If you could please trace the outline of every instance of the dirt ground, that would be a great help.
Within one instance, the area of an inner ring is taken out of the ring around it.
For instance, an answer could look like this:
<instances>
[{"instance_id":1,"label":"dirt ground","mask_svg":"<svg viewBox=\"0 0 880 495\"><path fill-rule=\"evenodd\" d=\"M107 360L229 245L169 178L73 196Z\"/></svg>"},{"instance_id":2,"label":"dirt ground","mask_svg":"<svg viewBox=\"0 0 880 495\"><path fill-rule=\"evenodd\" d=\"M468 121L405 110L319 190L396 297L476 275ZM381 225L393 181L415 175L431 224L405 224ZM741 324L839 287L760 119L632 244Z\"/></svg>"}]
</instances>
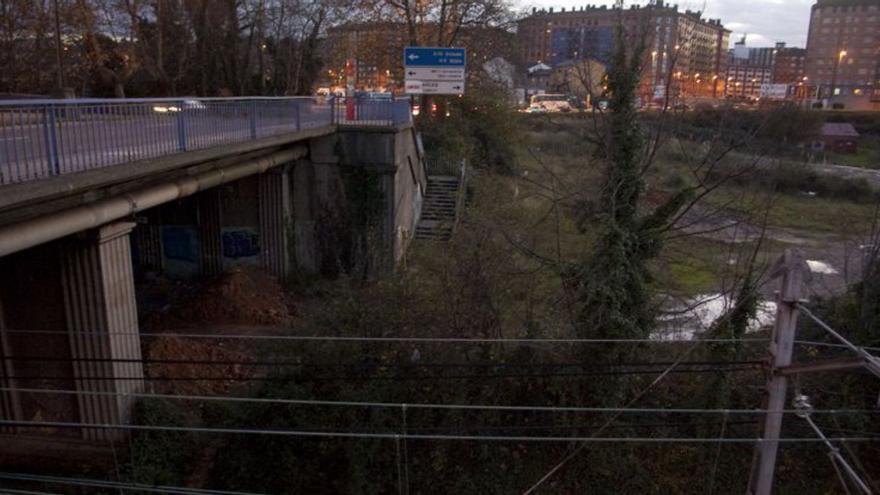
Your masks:
<instances>
[{"instance_id":1,"label":"dirt ground","mask_svg":"<svg viewBox=\"0 0 880 495\"><path fill-rule=\"evenodd\" d=\"M142 291L165 291L168 302L148 313L141 319L142 345L146 361L145 372L153 392L198 395L225 394L248 385L248 381L263 374L263 368L250 364L258 359L257 344L246 339L202 338L188 338L162 335L163 333L216 335L269 334L277 333L290 323L293 317L292 304L282 287L274 278L254 267L237 267L212 279L199 283L183 284L163 279L152 281L153 287L143 287Z\"/></svg>"},{"instance_id":2,"label":"dirt ground","mask_svg":"<svg viewBox=\"0 0 880 495\"><path fill-rule=\"evenodd\" d=\"M201 327L208 324L284 325L290 321L292 314L288 299L280 284L272 277L255 267L236 267L208 281L184 287L171 303L152 313L146 315L141 326L148 331ZM160 281L157 283L167 285L168 281Z\"/></svg>"}]
</instances>

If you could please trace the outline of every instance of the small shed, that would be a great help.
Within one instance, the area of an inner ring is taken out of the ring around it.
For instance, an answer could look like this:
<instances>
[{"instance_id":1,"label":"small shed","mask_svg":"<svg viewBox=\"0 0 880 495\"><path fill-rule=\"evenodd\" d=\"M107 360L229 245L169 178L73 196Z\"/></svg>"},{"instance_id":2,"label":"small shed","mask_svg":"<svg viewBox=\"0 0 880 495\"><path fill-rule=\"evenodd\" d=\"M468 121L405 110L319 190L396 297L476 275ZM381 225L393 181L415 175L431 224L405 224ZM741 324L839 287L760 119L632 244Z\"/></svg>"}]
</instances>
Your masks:
<instances>
[{"instance_id":1,"label":"small shed","mask_svg":"<svg viewBox=\"0 0 880 495\"><path fill-rule=\"evenodd\" d=\"M822 126L819 134L813 143L813 150L830 150L839 153L857 153L860 135L851 123L825 123Z\"/></svg>"}]
</instances>

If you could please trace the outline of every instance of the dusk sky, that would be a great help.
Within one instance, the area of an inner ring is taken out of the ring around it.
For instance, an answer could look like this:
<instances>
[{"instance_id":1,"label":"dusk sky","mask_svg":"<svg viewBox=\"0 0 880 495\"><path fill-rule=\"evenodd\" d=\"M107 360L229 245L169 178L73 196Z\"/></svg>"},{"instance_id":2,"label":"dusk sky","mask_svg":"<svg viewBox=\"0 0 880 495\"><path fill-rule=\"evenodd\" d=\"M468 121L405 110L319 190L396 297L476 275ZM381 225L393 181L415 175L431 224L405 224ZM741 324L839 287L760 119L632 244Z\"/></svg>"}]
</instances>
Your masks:
<instances>
[{"instance_id":1,"label":"dusk sky","mask_svg":"<svg viewBox=\"0 0 880 495\"><path fill-rule=\"evenodd\" d=\"M747 47L769 46L778 41L784 41L790 46L805 47L809 21L810 9L815 0L709 0L705 1L667 0L671 4L678 3L679 9L704 10L709 17L721 19L724 26L732 31L731 44L744 33L748 33ZM519 0L517 4L530 10L532 6L540 7L569 8L590 4L613 5L614 1L598 0ZM626 1L627 6L635 2ZM635 3L645 4L646 0Z\"/></svg>"}]
</instances>

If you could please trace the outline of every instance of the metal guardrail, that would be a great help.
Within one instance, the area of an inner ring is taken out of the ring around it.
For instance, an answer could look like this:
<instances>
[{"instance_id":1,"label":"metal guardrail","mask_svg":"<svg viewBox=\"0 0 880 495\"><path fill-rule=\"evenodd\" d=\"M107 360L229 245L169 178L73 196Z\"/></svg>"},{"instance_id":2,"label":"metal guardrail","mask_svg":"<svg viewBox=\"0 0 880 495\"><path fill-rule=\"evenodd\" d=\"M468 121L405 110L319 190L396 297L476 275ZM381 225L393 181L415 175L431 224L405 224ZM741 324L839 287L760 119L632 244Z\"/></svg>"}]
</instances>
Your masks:
<instances>
[{"instance_id":1,"label":"metal guardrail","mask_svg":"<svg viewBox=\"0 0 880 495\"><path fill-rule=\"evenodd\" d=\"M412 123L411 107L409 98L380 98L358 97L348 97L344 98L335 98L334 109L334 124L360 126L366 125L395 126Z\"/></svg>"},{"instance_id":2,"label":"metal guardrail","mask_svg":"<svg viewBox=\"0 0 880 495\"><path fill-rule=\"evenodd\" d=\"M256 139L328 125L399 125L411 121L408 100L366 100L349 102L344 98L300 97L253 97L245 98L106 99L53 100L0 100L0 186L122 164L137 160L161 157L177 153L245 142ZM347 110L353 106L354 114Z\"/></svg>"}]
</instances>

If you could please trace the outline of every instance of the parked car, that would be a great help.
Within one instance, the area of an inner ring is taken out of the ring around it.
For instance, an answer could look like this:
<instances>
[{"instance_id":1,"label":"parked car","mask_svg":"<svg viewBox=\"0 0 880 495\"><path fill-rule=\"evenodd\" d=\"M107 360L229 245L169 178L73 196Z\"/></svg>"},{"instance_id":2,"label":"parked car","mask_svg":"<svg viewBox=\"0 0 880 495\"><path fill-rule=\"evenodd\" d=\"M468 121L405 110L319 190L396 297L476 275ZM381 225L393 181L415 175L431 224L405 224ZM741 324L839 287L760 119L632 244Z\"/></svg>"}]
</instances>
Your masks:
<instances>
[{"instance_id":1,"label":"parked car","mask_svg":"<svg viewBox=\"0 0 880 495\"><path fill-rule=\"evenodd\" d=\"M195 111L207 109L207 106L201 101L193 99L185 99L180 102L174 102L176 101L158 103L153 105L152 110L157 113L175 113L183 111L190 111L195 110Z\"/></svg>"}]
</instances>

